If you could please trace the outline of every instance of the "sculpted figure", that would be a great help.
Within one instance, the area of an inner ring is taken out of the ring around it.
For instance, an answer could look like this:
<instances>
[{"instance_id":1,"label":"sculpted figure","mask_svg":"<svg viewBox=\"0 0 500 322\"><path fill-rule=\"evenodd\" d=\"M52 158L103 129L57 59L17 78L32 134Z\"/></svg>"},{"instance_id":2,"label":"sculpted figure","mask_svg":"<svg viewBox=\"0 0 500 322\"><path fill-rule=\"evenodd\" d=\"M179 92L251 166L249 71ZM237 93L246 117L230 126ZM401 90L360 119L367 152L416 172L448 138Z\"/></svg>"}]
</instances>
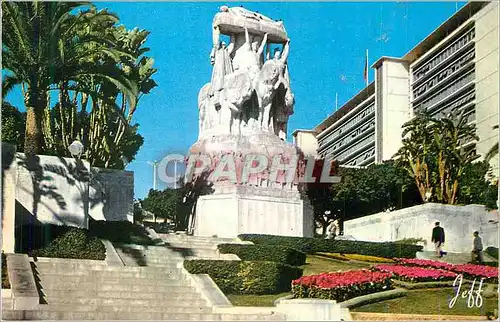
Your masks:
<instances>
[{"instance_id":1,"label":"sculpted figure","mask_svg":"<svg viewBox=\"0 0 500 322\"><path fill-rule=\"evenodd\" d=\"M270 121L270 114L274 96L276 92L277 88L279 79L279 73L280 71L278 65L272 60L267 60L264 64L255 84L255 90L257 95L259 108L259 124L263 130L269 130Z\"/></svg>"},{"instance_id":2,"label":"sculpted figure","mask_svg":"<svg viewBox=\"0 0 500 322\"><path fill-rule=\"evenodd\" d=\"M260 46L260 48L257 40L252 42L249 35L248 31L245 27L245 41L236 51L233 60L233 67L235 71L240 70L247 71L249 74L252 80L256 78L259 72L260 68L261 57L267 40L267 33L264 37Z\"/></svg>"},{"instance_id":3,"label":"sculpted figure","mask_svg":"<svg viewBox=\"0 0 500 322\"><path fill-rule=\"evenodd\" d=\"M198 96L199 119L199 137L202 137L204 130L207 128L206 123L208 123L209 119L207 114L208 110L208 93L210 85L210 83L206 83L201 89Z\"/></svg>"},{"instance_id":4,"label":"sculpted figure","mask_svg":"<svg viewBox=\"0 0 500 322\"><path fill-rule=\"evenodd\" d=\"M220 100L219 96L224 87L225 81L225 76L233 72L231 61L229 57L229 52L224 42L221 42L218 49L216 50L214 60L214 64L211 81L211 86L209 90L209 96L216 107L220 106Z\"/></svg>"}]
</instances>

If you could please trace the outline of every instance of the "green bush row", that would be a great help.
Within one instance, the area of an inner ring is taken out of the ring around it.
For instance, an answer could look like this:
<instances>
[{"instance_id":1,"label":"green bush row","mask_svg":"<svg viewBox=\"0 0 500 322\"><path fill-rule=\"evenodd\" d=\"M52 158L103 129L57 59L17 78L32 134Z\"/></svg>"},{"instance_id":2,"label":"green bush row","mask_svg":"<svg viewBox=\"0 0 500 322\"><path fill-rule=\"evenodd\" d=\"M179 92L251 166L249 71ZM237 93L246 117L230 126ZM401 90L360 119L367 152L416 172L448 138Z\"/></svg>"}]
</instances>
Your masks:
<instances>
[{"instance_id":1,"label":"green bush row","mask_svg":"<svg viewBox=\"0 0 500 322\"><path fill-rule=\"evenodd\" d=\"M45 257L68 258L81 259L104 260L106 256L105 247L101 241L97 238L89 235L87 230L71 227L69 230L53 240L45 247L33 250L32 255L34 256Z\"/></svg>"},{"instance_id":2,"label":"green bush row","mask_svg":"<svg viewBox=\"0 0 500 322\"><path fill-rule=\"evenodd\" d=\"M6 256L4 252L2 250L1 256L1 260L2 278L2 289L10 289L10 285L7 268Z\"/></svg>"},{"instance_id":3,"label":"green bush row","mask_svg":"<svg viewBox=\"0 0 500 322\"><path fill-rule=\"evenodd\" d=\"M291 287L291 281L302 276L302 269L292 266L280 263L261 261L234 261L212 260L186 260L183 265L190 274L208 274L225 294L277 294L283 292L290 291Z\"/></svg>"},{"instance_id":4,"label":"green bush row","mask_svg":"<svg viewBox=\"0 0 500 322\"><path fill-rule=\"evenodd\" d=\"M154 240L150 239L145 228L126 221L116 221L112 222L91 220L89 223L89 230L75 227L49 224L35 225L26 225L19 228L16 232L16 239L20 241L16 245L16 252L26 253L31 256L65 258L86 259L102 260L105 259L105 248L100 239L105 239L115 243L121 243L151 245L155 244Z\"/></svg>"},{"instance_id":5,"label":"green bush row","mask_svg":"<svg viewBox=\"0 0 500 322\"><path fill-rule=\"evenodd\" d=\"M143 227L127 221L97 221L93 220L89 222L89 230L91 235L103 239L109 240L110 242L119 243L145 245L153 245L157 242L150 238L145 228Z\"/></svg>"},{"instance_id":6,"label":"green bush row","mask_svg":"<svg viewBox=\"0 0 500 322\"><path fill-rule=\"evenodd\" d=\"M485 249L485 253L486 253L490 256L496 259L498 259L499 252L499 248L490 246Z\"/></svg>"},{"instance_id":7,"label":"green bush row","mask_svg":"<svg viewBox=\"0 0 500 322\"><path fill-rule=\"evenodd\" d=\"M218 244L219 253L228 254L228 253L237 255L242 261L269 261L282 263L294 266L300 266L305 264L306 260L306 254L297 250L287 247L275 245L271 245L259 244L255 245L237 244Z\"/></svg>"},{"instance_id":8,"label":"green bush row","mask_svg":"<svg viewBox=\"0 0 500 322\"><path fill-rule=\"evenodd\" d=\"M422 251L423 247L419 245L415 245L389 242L380 243L376 242L352 241L312 238L279 236L255 234L244 234L239 236L239 238L246 241L250 241L256 244L277 245L288 247L309 254L313 254L318 252L367 255L388 258L415 258L418 251Z\"/></svg>"}]
</instances>

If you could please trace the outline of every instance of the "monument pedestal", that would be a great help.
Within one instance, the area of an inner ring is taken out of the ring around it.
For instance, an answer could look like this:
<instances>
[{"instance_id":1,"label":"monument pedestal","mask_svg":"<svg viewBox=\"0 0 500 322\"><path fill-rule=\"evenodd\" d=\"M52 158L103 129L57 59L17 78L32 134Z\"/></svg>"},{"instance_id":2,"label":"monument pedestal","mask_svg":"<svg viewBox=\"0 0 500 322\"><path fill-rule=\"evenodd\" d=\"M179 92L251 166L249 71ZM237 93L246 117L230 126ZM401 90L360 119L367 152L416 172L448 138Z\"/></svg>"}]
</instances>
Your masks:
<instances>
[{"instance_id":1,"label":"monument pedestal","mask_svg":"<svg viewBox=\"0 0 500 322\"><path fill-rule=\"evenodd\" d=\"M241 234L263 234L302 237L313 237L314 226L313 214L306 205L307 201L301 200L297 191L296 198L289 198L282 196L271 196L253 195L242 192L236 192L225 194L217 194L202 196L197 200L194 235L199 236L216 236L222 238L234 238Z\"/></svg>"}]
</instances>

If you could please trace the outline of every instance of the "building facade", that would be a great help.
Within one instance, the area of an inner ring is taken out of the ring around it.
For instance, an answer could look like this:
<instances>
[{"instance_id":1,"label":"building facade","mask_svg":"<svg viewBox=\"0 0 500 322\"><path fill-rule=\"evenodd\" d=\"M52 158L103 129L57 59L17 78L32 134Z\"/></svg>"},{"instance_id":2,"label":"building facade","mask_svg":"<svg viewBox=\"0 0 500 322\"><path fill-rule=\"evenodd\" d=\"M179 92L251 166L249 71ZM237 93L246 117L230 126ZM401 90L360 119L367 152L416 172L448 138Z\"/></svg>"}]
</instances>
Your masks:
<instances>
[{"instance_id":1,"label":"building facade","mask_svg":"<svg viewBox=\"0 0 500 322\"><path fill-rule=\"evenodd\" d=\"M499 123L499 6L497 2L469 2L403 57L381 57L372 66L375 70L375 80L314 128L308 131L298 130L293 133L296 144L304 151L316 150L315 156L329 160L336 160L343 166L365 166L391 159L401 146L402 125L411 119L416 112L425 110L435 117L440 117L451 112L464 112L468 117L469 122L475 123L479 141L466 142L466 146L484 157L494 144L499 141L498 130L493 127ZM498 156L490 162L498 173Z\"/></svg>"}]
</instances>

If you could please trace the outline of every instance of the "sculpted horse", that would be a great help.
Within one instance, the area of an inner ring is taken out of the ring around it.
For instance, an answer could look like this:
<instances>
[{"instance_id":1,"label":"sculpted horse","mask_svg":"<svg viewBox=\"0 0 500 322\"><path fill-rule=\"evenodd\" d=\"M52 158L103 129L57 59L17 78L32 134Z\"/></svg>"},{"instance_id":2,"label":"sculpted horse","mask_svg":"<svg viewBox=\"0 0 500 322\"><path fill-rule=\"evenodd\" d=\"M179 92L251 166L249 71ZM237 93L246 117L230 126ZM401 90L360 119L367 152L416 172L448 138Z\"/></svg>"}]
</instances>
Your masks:
<instances>
[{"instance_id":1,"label":"sculpted horse","mask_svg":"<svg viewBox=\"0 0 500 322\"><path fill-rule=\"evenodd\" d=\"M280 66L272 60L267 60L264 64L254 84L254 88L257 94L259 109L259 123L262 129L266 131L270 129L269 128L271 117L271 111L274 95L275 95L279 85L280 73Z\"/></svg>"}]
</instances>

